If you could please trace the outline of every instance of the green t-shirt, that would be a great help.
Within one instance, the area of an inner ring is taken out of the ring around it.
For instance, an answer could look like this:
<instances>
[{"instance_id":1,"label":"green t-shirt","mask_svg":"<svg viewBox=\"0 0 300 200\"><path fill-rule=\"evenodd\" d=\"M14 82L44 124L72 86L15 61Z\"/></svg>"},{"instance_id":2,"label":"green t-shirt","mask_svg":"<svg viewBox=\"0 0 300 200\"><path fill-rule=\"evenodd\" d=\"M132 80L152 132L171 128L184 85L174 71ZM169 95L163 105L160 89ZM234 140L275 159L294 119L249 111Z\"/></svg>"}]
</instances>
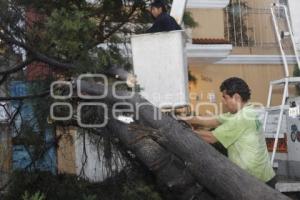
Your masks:
<instances>
[{"instance_id":1,"label":"green t-shirt","mask_svg":"<svg viewBox=\"0 0 300 200\"><path fill-rule=\"evenodd\" d=\"M252 106L247 105L235 114L225 113L227 114L220 115L218 119L221 125L214 130L213 134L217 139L228 151L228 156L230 160L249 173L264 182L266 182L273 178L275 174L270 161L264 137L261 130L261 124L257 117L257 115Z\"/></svg>"}]
</instances>

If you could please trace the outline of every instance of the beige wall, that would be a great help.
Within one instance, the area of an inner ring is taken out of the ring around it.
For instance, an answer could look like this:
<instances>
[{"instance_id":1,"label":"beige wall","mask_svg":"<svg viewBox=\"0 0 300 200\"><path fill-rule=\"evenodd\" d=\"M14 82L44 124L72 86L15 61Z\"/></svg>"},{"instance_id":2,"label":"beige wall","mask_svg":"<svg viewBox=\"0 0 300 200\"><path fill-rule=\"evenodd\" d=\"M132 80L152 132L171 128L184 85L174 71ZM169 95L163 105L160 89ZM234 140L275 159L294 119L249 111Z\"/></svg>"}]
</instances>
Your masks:
<instances>
[{"instance_id":1,"label":"beige wall","mask_svg":"<svg viewBox=\"0 0 300 200\"><path fill-rule=\"evenodd\" d=\"M247 34L251 39L254 47L234 48L233 53L234 54L279 54L276 40L272 22L271 19L270 9L265 11L249 11L248 17L245 23L247 23ZM198 24L198 26L192 30L192 38L214 38L229 39L225 37L225 23L227 19L223 9L190 9L193 18ZM258 3L253 8L266 8L263 3ZM236 34L239 34L239 30L237 30ZM252 3L248 6L252 7ZM268 9L270 4L266 3L268 4Z\"/></svg>"},{"instance_id":2,"label":"beige wall","mask_svg":"<svg viewBox=\"0 0 300 200\"><path fill-rule=\"evenodd\" d=\"M265 105L267 101L268 90L270 81L273 80L279 79L283 77L283 69L281 65L200 65L196 66L190 66L191 73L197 78L197 84L190 84L191 103L194 105L200 102L208 102L208 93L215 93L216 97L216 102L218 106L219 112L221 107L219 104L221 101L221 94L219 91L219 87L223 80L230 77L234 76L239 77L245 80L249 85L252 90L252 96L251 101L261 103ZM274 89L274 99L273 104L276 105L280 103L282 91L281 89ZM211 107L205 106L200 106L200 113L205 114L206 110L213 111L215 110Z\"/></svg>"},{"instance_id":3,"label":"beige wall","mask_svg":"<svg viewBox=\"0 0 300 200\"><path fill-rule=\"evenodd\" d=\"M251 38L252 42L252 47L248 47L248 45L242 48L240 47L233 49L233 54L244 54L275 55L280 54L278 47L272 20L271 17L270 7L274 0L246 0L248 6L254 9L243 10L248 13L244 21L247 28L247 35ZM194 28L192 31L192 38L225 38L225 32L224 34L227 19L227 15L225 14L223 9L188 9L191 11L193 19L198 23L198 27ZM286 50L290 50L290 44L288 41ZM240 34L239 30L236 30L236 34ZM282 24L286 24L284 20ZM289 54L292 52L286 52ZM224 39L228 39L227 37Z\"/></svg>"},{"instance_id":4,"label":"beige wall","mask_svg":"<svg viewBox=\"0 0 300 200\"><path fill-rule=\"evenodd\" d=\"M188 9L192 14L193 19L198 23L198 27L194 28L192 34L194 38L224 38L224 23L226 19L223 9ZM256 31L256 35L254 36L258 42L261 40L272 42L274 41L275 37L273 30L269 28L271 24L270 11L268 16L261 14L251 15L248 20L249 27L254 27L258 29L252 31ZM250 8L261 9L270 8L271 3L275 0L245 0ZM253 35L250 30L250 35Z\"/></svg>"},{"instance_id":5,"label":"beige wall","mask_svg":"<svg viewBox=\"0 0 300 200\"><path fill-rule=\"evenodd\" d=\"M195 38L219 38L223 39L224 37L224 13L222 9L191 9L189 10L192 14L193 19L198 23L198 27L194 28L192 31L192 37Z\"/></svg>"},{"instance_id":6,"label":"beige wall","mask_svg":"<svg viewBox=\"0 0 300 200\"><path fill-rule=\"evenodd\" d=\"M272 3L276 2L276 0L244 0L246 3L247 1L247 3L249 7L258 8L269 8Z\"/></svg>"},{"instance_id":7,"label":"beige wall","mask_svg":"<svg viewBox=\"0 0 300 200\"><path fill-rule=\"evenodd\" d=\"M75 148L74 144L77 130L76 128L70 127L71 128L67 128L61 129L63 128L57 128L56 132L57 136L61 136L61 139L59 140L57 152L57 161L58 173L76 174L75 153Z\"/></svg>"},{"instance_id":8,"label":"beige wall","mask_svg":"<svg viewBox=\"0 0 300 200\"><path fill-rule=\"evenodd\" d=\"M263 47L257 46L259 47L233 47L231 54L234 55L281 55L281 54L278 47L276 46L272 47L268 47L262 46ZM288 54L292 53L290 51L286 51L287 55Z\"/></svg>"},{"instance_id":9,"label":"beige wall","mask_svg":"<svg viewBox=\"0 0 300 200\"><path fill-rule=\"evenodd\" d=\"M254 40L255 46L259 47L264 51L259 51L259 48L251 50L254 51L258 51L257 54L279 54L276 35L274 28L271 12L270 8L272 3L274 3L274 0L247 0L248 6L253 9L248 9L249 13L246 21L248 26L249 26L248 35ZM287 30L286 21L281 18L277 18L278 22L279 30ZM285 45L291 45L288 40Z\"/></svg>"}]
</instances>

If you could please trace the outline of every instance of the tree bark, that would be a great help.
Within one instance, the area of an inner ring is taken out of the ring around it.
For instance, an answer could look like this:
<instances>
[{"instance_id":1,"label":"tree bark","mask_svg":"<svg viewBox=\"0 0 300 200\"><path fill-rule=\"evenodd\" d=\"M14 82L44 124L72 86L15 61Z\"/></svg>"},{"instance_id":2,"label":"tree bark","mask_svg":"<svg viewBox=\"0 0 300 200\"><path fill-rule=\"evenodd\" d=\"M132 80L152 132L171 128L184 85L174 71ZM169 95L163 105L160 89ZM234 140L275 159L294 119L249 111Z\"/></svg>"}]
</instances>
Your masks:
<instances>
[{"instance_id":1,"label":"tree bark","mask_svg":"<svg viewBox=\"0 0 300 200\"><path fill-rule=\"evenodd\" d=\"M106 86L98 84L93 84L83 81L78 81L77 84L80 84L83 91L91 95L98 95L103 93L106 88L108 91L106 97L98 101L104 101L111 105L118 102L125 102L134 106L136 122L155 129L158 129L163 136L163 140L158 138L157 142L164 146L169 151L182 160L189 171L199 183L207 188L216 195L220 199L229 200L286 200L290 198L271 188L246 172L230 161L224 156L219 153L212 147L201 139L190 129L184 127L175 119L162 113L160 119L155 119L155 115L160 114L159 110L152 105L138 94L134 94L131 98L121 99L123 98L116 98L111 89ZM119 91L117 96L129 96L128 92L124 91ZM148 156L146 153L144 156Z\"/></svg>"},{"instance_id":2,"label":"tree bark","mask_svg":"<svg viewBox=\"0 0 300 200\"><path fill-rule=\"evenodd\" d=\"M157 143L149 136L155 134L158 130L145 129L138 125L128 125L121 122L113 119L109 121L108 126L107 126L120 141L126 149L130 150L157 178L157 184L167 187L168 190L172 192L173 199L184 200L196 199L203 200L214 200L215 198L205 190L202 186L198 184L196 180L191 174L186 167L183 161Z\"/></svg>"}]
</instances>

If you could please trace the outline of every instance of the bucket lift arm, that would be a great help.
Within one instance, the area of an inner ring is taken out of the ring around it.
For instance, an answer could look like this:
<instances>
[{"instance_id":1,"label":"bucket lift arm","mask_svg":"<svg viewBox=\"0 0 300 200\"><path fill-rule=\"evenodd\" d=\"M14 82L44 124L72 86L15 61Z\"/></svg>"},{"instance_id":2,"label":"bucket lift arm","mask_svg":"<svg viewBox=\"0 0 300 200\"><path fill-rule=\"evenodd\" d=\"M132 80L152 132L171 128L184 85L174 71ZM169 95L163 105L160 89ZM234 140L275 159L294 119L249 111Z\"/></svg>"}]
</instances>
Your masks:
<instances>
[{"instance_id":1,"label":"bucket lift arm","mask_svg":"<svg viewBox=\"0 0 300 200\"><path fill-rule=\"evenodd\" d=\"M181 25L183 18L185 9L187 4L187 0L174 0L172 4L172 6L170 14L177 22L180 26Z\"/></svg>"}]
</instances>

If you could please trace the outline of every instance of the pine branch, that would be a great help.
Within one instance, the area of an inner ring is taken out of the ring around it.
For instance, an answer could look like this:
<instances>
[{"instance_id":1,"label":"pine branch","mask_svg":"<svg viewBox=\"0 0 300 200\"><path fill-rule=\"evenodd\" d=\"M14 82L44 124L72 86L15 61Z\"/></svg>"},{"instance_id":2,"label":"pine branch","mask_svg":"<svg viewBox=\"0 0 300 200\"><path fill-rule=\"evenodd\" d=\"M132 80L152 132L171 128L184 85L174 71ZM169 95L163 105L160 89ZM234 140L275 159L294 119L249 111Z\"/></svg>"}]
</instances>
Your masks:
<instances>
[{"instance_id":1,"label":"pine branch","mask_svg":"<svg viewBox=\"0 0 300 200\"><path fill-rule=\"evenodd\" d=\"M24 96L8 97L0 97L0 101L5 101L18 100L22 100L36 98L41 98L45 97L49 95L49 91L45 91L45 92L37 94L28 95Z\"/></svg>"}]
</instances>

